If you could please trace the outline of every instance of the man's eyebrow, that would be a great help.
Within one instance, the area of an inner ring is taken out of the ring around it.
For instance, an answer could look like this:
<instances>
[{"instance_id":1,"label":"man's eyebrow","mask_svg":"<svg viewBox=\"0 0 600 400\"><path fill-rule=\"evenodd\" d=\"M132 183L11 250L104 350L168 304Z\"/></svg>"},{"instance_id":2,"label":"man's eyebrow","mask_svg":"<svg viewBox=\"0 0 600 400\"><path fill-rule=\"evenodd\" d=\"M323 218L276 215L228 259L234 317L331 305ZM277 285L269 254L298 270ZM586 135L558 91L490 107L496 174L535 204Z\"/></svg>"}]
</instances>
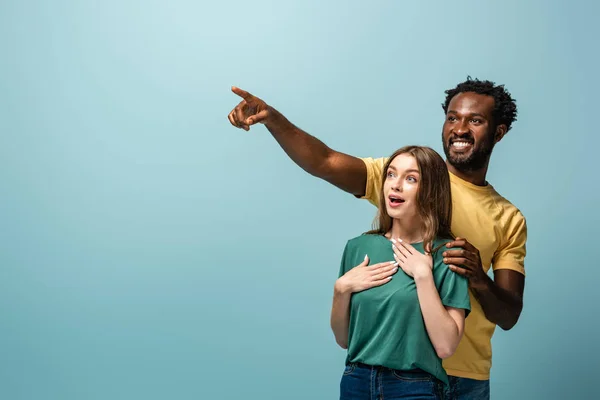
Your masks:
<instances>
[{"instance_id":1,"label":"man's eyebrow","mask_svg":"<svg viewBox=\"0 0 600 400\"><path fill-rule=\"evenodd\" d=\"M467 115L472 117L475 116L480 117L486 119L488 118L482 114L478 113L472 113ZM453 110L449 110L448 113L459 114L458 111Z\"/></svg>"}]
</instances>

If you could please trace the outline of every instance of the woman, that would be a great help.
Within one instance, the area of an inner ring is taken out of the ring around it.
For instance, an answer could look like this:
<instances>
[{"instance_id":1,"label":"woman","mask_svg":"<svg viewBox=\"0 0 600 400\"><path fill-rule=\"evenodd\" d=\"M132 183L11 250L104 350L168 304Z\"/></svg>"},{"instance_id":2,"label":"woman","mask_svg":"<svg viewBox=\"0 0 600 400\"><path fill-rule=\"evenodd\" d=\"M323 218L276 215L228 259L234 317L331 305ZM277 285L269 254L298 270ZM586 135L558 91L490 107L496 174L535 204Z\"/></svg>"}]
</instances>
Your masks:
<instances>
[{"instance_id":1,"label":"woman","mask_svg":"<svg viewBox=\"0 0 600 400\"><path fill-rule=\"evenodd\" d=\"M339 277L335 284L331 318L331 326L338 344L348 351L345 370L341 382L341 400L381 398L388 399L439 399L448 379L440 360L453 354L463 334L464 321L470 309L467 280L449 270L443 263L439 248L453 238L450 228L452 206L449 176L444 160L431 148L417 146L409 146L398 150L390 157L386 166L376 226L374 230L348 241L344 251Z\"/></svg>"}]
</instances>

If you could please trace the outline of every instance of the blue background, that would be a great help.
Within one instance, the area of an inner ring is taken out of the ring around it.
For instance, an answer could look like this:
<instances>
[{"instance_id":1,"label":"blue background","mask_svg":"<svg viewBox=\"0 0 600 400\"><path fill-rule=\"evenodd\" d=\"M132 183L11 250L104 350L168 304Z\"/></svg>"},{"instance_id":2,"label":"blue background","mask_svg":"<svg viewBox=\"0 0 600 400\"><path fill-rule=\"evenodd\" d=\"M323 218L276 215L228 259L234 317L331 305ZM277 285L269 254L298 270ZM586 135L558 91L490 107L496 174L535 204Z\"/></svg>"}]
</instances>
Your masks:
<instances>
[{"instance_id":1,"label":"blue background","mask_svg":"<svg viewBox=\"0 0 600 400\"><path fill-rule=\"evenodd\" d=\"M225 117L239 100L229 89L235 84L265 99L298 125L337 150L359 156L383 156L406 144L426 144L441 152L443 91L470 76L503 82L517 100L520 113L513 129L494 150L488 180L527 215L529 230L525 308L518 326L507 333L498 329L493 341L492 399L591 399L599 370L598 271L595 229L599 222L598 137L599 5L591 1L402 2L398 1L231 1L225 2L163 1L2 1L0 5L0 399L336 399L345 353L336 346L328 325L332 289L345 241L369 228L376 209L301 171L291 162L262 125L246 132L232 128Z\"/></svg>"}]
</instances>

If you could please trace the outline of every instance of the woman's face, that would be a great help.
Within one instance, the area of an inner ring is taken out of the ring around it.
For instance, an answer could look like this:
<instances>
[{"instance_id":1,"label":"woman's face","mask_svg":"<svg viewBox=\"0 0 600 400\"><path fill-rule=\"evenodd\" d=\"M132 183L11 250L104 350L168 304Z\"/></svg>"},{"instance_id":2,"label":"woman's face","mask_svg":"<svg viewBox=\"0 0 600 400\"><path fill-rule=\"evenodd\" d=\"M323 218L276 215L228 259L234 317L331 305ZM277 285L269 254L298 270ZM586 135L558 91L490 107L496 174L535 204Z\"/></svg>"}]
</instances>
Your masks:
<instances>
[{"instance_id":1,"label":"woman's face","mask_svg":"<svg viewBox=\"0 0 600 400\"><path fill-rule=\"evenodd\" d=\"M385 173L385 178L383 188L383 194L386 201L386 210L390 218L410 220L419 215L416 200L420 179L420 175L417 163L415 158L409 154L404 153L399 155L393 159Z\"/></svg>"}]
</instances>

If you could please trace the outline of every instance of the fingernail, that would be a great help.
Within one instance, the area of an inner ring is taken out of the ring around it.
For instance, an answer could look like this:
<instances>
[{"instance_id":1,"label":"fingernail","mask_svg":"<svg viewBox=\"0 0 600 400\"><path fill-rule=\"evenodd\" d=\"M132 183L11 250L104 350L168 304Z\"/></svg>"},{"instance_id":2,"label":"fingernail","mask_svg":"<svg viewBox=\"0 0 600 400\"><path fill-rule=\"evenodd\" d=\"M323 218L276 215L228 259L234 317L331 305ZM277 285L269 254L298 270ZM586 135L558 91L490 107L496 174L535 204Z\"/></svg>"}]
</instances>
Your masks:
<instances>
[{"instance_id":1,"label":"fingernail","mask_svg":"<svg viewBox=\"0 0 600 400\"><path fill-rule=\"evenodd\" d=\"M396 271L397 273L398 268L397 267L393 269L394 274Z\"/></svg>"},{"instance_id":2,"label":"fingernail","mask_svg":"<svg viewBox=\"0 0 600 400\"><path fill-rule=\"evenodd\" d=\"M397 262L396 262L392 265L397 266L400 264ZM397 271L397 268L396 269Z\"/></svg>"},{"instance_id":3,"label":"fingernail","mask_svg":"<svg viewBox=\"0 0 600 400\"><path fill-rule=\"evenodd\" d=\"M392 238L391 241L394 243L396 243L395 239Z\"/></svg>"},{"instance_id":4,"label":"fingernail","mask_svg":"<svg viewBox=\"0 0 600 400\"><path fill-rule=\"evenodd\" d=\"M388 263L393 264L395 263L395 261L391 261Z\"/></svg>"},{"instance_id":5,"label":"fingernail","mask_svg":"<svg viewBox=\"0 0 600 400\"><path fill-rule=\"evenodd\" d=\"M449 262L448 261L447 258L444 258L443 261L445 263Z\"/></svg>"},{"instance_id":6,"label":"fingernail","mask_svg":"<svg viewBox=\"0 0 600 400\"><path fill-rule=\"evenodd\" d=\"M393 250L394 249L396 249L398 248L394 245L392 245Z\"/></svg>"},{"instance_id":7,"label":"fingernail","mask_svg":"<svg viewBox=\"0 0 600 400\"><path fill-rule=\"evenodd\" d=\"M401 242L402 242L402 239L399 238L398 241Z\"/></svg>"},{"instance_id":8,"label":"fingernail","mask_svg":"<svg viewBox=\"0 0 600 400\"><path fill-rule=\"evenodd\" d=\"M366 261L368 256L369 255L365 255L364 260Z\"/></svg>"}]
</instances>

